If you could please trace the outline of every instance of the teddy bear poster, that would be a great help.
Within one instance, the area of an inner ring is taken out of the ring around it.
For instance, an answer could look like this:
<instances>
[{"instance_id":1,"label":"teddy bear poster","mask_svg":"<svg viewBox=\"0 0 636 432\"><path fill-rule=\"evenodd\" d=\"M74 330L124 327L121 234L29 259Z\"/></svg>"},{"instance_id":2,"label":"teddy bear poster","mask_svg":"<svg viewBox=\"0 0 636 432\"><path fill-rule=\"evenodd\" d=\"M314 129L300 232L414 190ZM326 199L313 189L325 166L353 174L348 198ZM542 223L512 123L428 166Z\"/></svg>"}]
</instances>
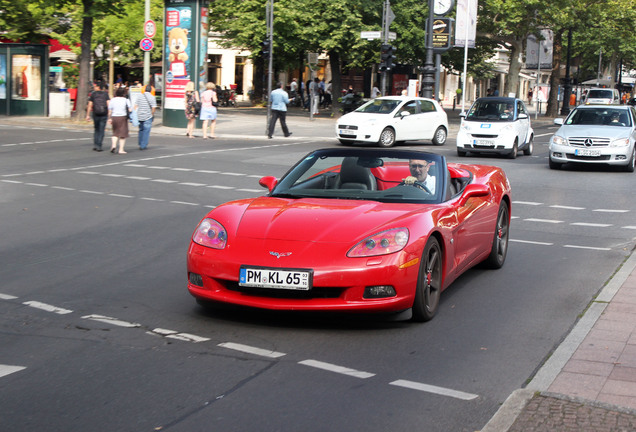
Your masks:
<instances>
[{"instance_id":1,"label":"teddy bear poster","mask_svg":"<svg viewBox=\"0 0 636 432\"><path fill-rule=\"evenodd\" d=\"M168 61L168 69L174 78L185 78L189 77L191 51L190 46L192 23L192 9L189 7L175 7L166 9L166 29L167 39L165 56Z\"/></svg>"}]
</instances>

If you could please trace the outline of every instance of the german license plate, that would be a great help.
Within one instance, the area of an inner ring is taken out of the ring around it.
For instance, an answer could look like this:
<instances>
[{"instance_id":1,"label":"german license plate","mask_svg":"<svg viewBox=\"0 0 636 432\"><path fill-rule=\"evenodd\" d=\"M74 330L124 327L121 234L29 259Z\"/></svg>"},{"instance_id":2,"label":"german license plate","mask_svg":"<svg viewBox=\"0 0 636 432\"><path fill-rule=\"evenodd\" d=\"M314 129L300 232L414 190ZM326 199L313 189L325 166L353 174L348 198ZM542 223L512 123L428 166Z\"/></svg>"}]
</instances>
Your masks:
<instances>
[{"instance_id":1,"label":"german license plate","mask_svg":"<svg viewBox=\"0 0 636 432\"><path fill-rule=\"evenodd\" d=\"M473 142L474 145L487 146L494 146L495 144L494 140L476 139Z\"/></svg>"},{"instance_id":2,"label":"german license plate","mask_svg":"<svg viewBox=\"0 0 636 432\"><path fill-rule=\"evenodd\" d=\"M239 285L249 287L268 288L309 291L311 287L312 275L312 271L304 269L291 269L269 268L240 266Z\"/></svg>"},{"instance_id":3,"label":"german license plate","mask_svg":"<svg viewBox=\"0 0 636 432\"><path fill-rule=\"evenodd\" d=\"M592 157L596 156L600 156L600 150L594 149L575 149L575 155L580 156L588 156Z\"/></svg>"},{"instance_id":4,"label":"german license plate","mask_svg":"<svg viewBox=\"0 0 636 432\"><path fill-rule=\"evenodd\" d=\"M355 135L355 132L351 130L344 129L340 129L339 131L340 135Z\"/></svg>"}]
</instances>

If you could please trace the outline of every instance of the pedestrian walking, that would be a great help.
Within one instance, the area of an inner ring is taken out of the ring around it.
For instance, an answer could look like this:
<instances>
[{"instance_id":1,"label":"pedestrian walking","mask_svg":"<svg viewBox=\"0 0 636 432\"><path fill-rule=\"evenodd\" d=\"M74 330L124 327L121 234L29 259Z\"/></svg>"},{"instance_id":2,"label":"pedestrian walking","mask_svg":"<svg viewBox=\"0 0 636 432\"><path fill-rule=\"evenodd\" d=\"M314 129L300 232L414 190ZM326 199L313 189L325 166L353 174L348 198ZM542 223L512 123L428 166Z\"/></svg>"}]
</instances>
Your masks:
<instances>
[{"instance_id":1,"label":"pedestrian walking","mask_svg":"<svg viewBox=\"0 0 636 432\"><path fill-rule=\"evenodd\" d=\"M194 138L193 133L195 127L196 119L200 112L201 106L201 102L198 94L195 90L194 81L190 81L186 84L185 91L184 99L185 109L185 115L188 121L187 125L186 134L190 138Z\"/></svg>"},{"instance_id":2,"label":"pedestrian walking","mask_svg":"<svg viewBox=\"0 0 636 432\"><path fill-rule=\"evenodd\" d=\"M109 105L109 121L112 126L112 136L111 153L116 154L127 154L124 150L126 139L129 135L128 123L129 113L132 108L130 101L126 96L128 90L124 87L119 87L116 91L116 95L111 101ZM117 149L117 144L119 144L119 149Z\"/></svg>"},{"instance_id":3,"label":"pedestrian walking","mask_svg":"<svg viewBox=\"0 0 636 432\"><path fill-rule=\"evenodd\" d=\"M320 89L320 81L317 77L309 84L309 89L311 96L311 102L310 107L312 115L319 115Z\"/></svg>"},{"instance_id":4,"label":"pedestrian walking","mask_svg":"<svg viewBox=\"0 0 636 432\"><path fill-rule=\"evenodd\" d=\"M208 138L208 124L210 129L210 134L209 138L213 139L216 138L215 133L215 127L217 115L218 98L215 90L217 86L212 82L208 82L206 85L206 89L201 95L201 107L200 118L203 122L203 139Z\"/></svg>"},{"instance_id":5,"label":"pedestrian walking","mask_svg":"<svg viewBox=\"0 0 636 432\"><path fill-rule=\"evenodd\" d=\"M108 117L110 98L108 94L105 90L105 84L101 81L93 83L93 90L89 96L87 109L86 120L90 120L90 116L92 112L94 127L94 135L93 150L96 151L101 152Z\"/></svg>"},{"instance_id":6,"label":"pedestrian walking","mask_svg":"<svg viewBox=\"0 0 636 432\"><path fill-rule=\"evenodd\" d=\"M155 96L152 95L152 89L150 85L146 85L141 89L141 93L137 96L134 108L137 112L139 124L138 137L138 143L140 150L146 150L148 146L150 133L154 119L154 115L157 105Z\"/></svg>"},{"instance_id":7,"label":"pedestrian walking","mask_svg":"<svg viewBox=\"0 0 636 432\"><path fill-rule=\"evenodd\" d=\"M272 91L270 95L271 107L271 111L272 115L270 121L268 133L268 137L269 139L273 138L273 134L276 122L280 119L280 123L285 137L289 137L292 133L288 129L286 122L287 105L289 104L289 97L287 93L284 89L284 83L279 82L277 86L278 88Z\"/></svg>"}]
</instances>

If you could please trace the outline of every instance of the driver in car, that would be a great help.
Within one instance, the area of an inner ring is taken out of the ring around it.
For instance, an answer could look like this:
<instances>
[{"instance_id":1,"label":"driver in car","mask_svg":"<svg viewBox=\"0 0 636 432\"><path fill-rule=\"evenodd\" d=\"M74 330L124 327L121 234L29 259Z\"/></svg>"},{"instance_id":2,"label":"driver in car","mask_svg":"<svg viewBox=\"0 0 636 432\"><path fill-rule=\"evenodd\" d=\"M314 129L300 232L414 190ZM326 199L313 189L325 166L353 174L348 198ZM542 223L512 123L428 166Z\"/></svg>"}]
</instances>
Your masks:
<instances>
[{"instance_id":1,"label":"driver in car","mask_svg":"<svg viewBox=\"0 0 636 432\"><path fill-rule=\"evenodd\" d=\"M435 177L427 174L432 163L425 160L410 159L409 164L409 168L411 175L403 179L404 184L416 186L432 194L435 194Z\"/></svg>"}]
</instances>

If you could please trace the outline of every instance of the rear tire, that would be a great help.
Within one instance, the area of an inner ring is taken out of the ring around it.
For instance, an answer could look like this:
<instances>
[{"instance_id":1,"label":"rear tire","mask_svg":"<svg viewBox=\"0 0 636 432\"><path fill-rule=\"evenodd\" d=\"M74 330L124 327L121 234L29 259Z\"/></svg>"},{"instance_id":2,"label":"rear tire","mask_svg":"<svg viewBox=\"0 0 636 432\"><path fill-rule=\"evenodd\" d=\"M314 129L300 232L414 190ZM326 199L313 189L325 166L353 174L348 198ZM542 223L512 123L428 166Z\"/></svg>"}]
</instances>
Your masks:
<instances>
[{"instance_id":1,"label":"rear tire","mask_svg":"<svg viewBox=\"0 0 636 432\"><path fill-rule=\"evenodd\" d=\"M422 256L416 289L414 303L412 308L414 321L423 322L431 320L437 312L438 308L442 285L442 252L439 243L435 237L431 237L427 242Z\"/></svg>"},{"instance_id":2,"label":"rear tire","mask_svg":"<svg viewBox=\"0 0 636 432\"><path fill-rule=\"evenodd\" d=\"M436 130L434 135L432 141L434 145L444 145L447 139L447 132L445 128L441 126Z\"/></svg>"},{"instance_id":3,"label":"rear tire","mask_svg":"<svg viewBox=\"0 0 636 432\"><path fill-rule=\"evenodd\" d=\"M507 255L509 235L509 224L510 222L508 205L503 201L502 201L499 208L491 250L490 254L484 263L487 268L498 269L503 266Z\"/></svg>"},{"instance_id":4,"label":"rear tire","mask_svg":"<svg viewBox=\"0 0 636 432\"><path fill-rule=\"evenodd\" d=\"M524 149L524 155L528 156L532 155L533 151L533 135L532 137L531 135L530 140Z\"/></svg>"}]
</instances>

